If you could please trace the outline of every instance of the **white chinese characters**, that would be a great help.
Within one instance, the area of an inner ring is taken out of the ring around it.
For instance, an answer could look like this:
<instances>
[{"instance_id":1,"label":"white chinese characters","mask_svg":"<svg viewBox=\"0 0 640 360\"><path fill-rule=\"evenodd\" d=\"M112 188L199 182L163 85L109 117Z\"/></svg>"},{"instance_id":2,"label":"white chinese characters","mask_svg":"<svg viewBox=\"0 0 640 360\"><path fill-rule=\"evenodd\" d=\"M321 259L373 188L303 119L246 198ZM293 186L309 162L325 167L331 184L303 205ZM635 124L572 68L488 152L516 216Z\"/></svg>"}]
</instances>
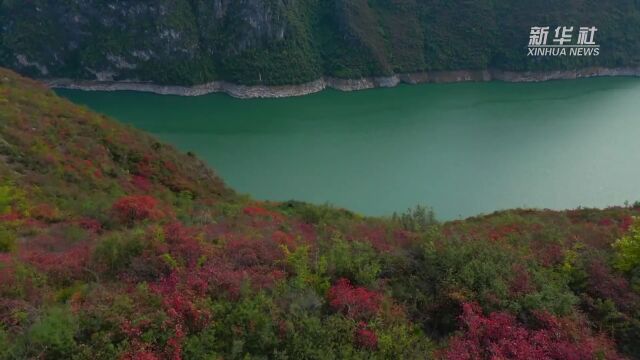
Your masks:
<instances>
[{"instance_id":1,"label":"white chinese characters","mask_svg":"<svg viewBox=\"0 0 640 360\"><path fill-rule=\"evenodd\" d=\"M555 31L555 37L553 40L554 43L558 43L559 45L563 45L566 43L571 43L572 39L572 37L573 27L568 27L564 26L562 27L557 27Z\"/></svg>"},{"instance_id":2,"label":"white chinese characters","mask_svg":"<svg viewBox=\"0 0 640 360\"><path fill-rule=\"evenodd\" d=\"M600 52L600 46L596 43L595 38L596 33L599 29L595 26L587 27L582 26L578 28L577 37L575 35L575 26L556 26L553 32L550 26L535 26L530 29L528 49L528 56L599 56ZM553 37L549 42L549 34L552 32Z\"/></svg>"},{"instance_id":3,"label":"white chinese characters","mask_svg":"<svg viewBox=\"0 0 640 360\"><path fill-rule=\"evenodd\" d=\"M529 45L532 46L536 46L545 45L547 42L548 35L549 31L549 27L548 26L546 27L532 27L531 29Z\"/></svg>"},{"instance_id":4,"label":"white chinese characters","mask_svg":"<svg viewBox=\"0 0 640 360\"><path fill-rule=\"evenodd\" d=\"M594 42L595 33L599 30L595 27L581 27L579 31L579 33L577 43L580 45L596 45L595 40Z\"/></svg>"}]
</instances>

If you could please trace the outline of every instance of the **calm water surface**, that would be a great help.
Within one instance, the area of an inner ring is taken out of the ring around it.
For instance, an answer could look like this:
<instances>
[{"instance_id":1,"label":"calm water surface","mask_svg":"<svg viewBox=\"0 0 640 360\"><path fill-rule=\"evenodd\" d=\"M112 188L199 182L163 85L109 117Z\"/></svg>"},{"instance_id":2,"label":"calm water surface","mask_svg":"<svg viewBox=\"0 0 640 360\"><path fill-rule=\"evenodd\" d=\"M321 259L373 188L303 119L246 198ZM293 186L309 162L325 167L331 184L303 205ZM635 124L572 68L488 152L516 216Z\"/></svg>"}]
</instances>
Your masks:
<instances>
[{"instance_id":1,"label":"calm water surface","mask_svg":"<svg viewBox=\"0 0 640 360\"><path fill-rule=\"evenodd\" d=\"M346 207L366 215L387 215L418 204L432 206L440 219L451 219L516 207L529 207L562 209L583 206L603 207L640 199L640 78L600 78L532 84L484 83L432 84L346 93L331 91L300 98L258 100L238 100L219 93L200 97L178 97L129 92L89 92L60 90L59 94L149 132L185 151L193 151L215 168L231 187L260 199L284 200L295 199Z\"/></svg>"}]
</instances>

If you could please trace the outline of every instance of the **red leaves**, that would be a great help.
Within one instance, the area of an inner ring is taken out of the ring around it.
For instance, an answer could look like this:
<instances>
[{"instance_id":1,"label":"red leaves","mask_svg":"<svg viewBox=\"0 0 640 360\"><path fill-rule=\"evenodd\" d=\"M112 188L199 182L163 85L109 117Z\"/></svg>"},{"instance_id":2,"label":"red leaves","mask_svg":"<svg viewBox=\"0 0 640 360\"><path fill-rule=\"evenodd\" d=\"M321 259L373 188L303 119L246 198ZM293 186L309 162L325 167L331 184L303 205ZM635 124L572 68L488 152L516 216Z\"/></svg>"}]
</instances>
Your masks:
<instances>
[{"instance_id":1,"label":"red leaves","mask_svg":"<svg viewBox=\"0 0 640 360\"><path fill-rule=\"evenodd\" d=\"M377 293L362 287L354 287L348 279L342 278L333 286L329 289L328 298L330 306L336 311L341 312L351 319L368 319L378 314L380 310L382 297Z\"/></svg>"},{"instance_id":2,"label":"red leaves","mask_svg":"<svg viewBox=\"0 0 640 360\"><path fill-rule=\"evenodd\" d=\"M609 340L604 337L595 337L590 334L587 326L573 322L567 319L559 319L546 313L537 315L542 328L536 330L528 329L517 321L514 316L506 313L495 312L486 317L482 313L481 308L477 304L464 303L461 319L465 332L453 338L443 357L449 360L485 359L547 359L551 360L580 359L596 359L598 354L603 354L608 359L615 359L619 358Z\"/></svg>"},{"instance_id":3,"label":"red leaves","mask_svg":"<svg viewBox=\"0 0 640 360\"><path fill-rule=\"evenodd\" d=\"M255 206L250 206L245 208L244 208L243 212L248 215L253 216L269 216L269 211L263 208Z\"/></svg>"},{"instance_id":4,"label":"red leaves","mask_svg":"<svg viewBox=\"0 0 640 360\"><path fill-rule=\"evenodd\" d=\"M513 234L519 234L522 230L518 224L509 224L511 225L506 225L495 228L490 231L489 236L491 240L496 241L500 240L504 238L508 237Z\"/></svg>"},{"instance_id":5,"label":"red leaves","mask_svg":"<svg viewBox=\"0 0 640 360\"><path fill-rule=\"evenodd\" d=\"M625 215L617 218L609 218L609 217L598 220L598 225L605 227L609 227L616 226L624 232L628 231L631 226L633 222L633 217L629 215Z\"/></svg>"},{"instance_id":6,"label":"red leaves","mask_svg":"<svg viewBox=\"0 0 640 360\"><path fill-rule=\"evenodd\" d=\"M349 234L348 239L356 241L360 241L368 243L378 251L383 252L391 251L394 247L399 245L394 243L396 239L390 239L387 233L387 229L385 227L377 225L372 225L363 223L353 229L352 234Z\"/></svg>"},{"instance_id":7,"label":"red leaves","mask_svg":"<svg viewBox=\"0 0 640 360\"><path fill-rule=\"evenodd\" d=\"M5 291L15 284L15 266L13 256L9 254L0 253L0 296Z\"/></svg>"},{"instance_id":8,"label":"red leaves","mask_svg":"<svg viewBox=\"0 0 640 360\"><path fill-rule=\"evenodd\" d=\"M138 352L133 352L127 353L120 358L120 360L158 360L161 358L152 352L148 351L136 351Z\"/></svg>"},{"instance_id":9,"label":"red leaves","mask_svg":"<svg viewBox=\"0 0 640 360\"><path fill-rule=\"evenodd\" d=\"M23 216L19 213L14 211L12 211L6 214L0 214L0 222L13 222L21 220Z\"/></svg>"},{"instance_id":10,"label":"red leaves","mask_svg":"<svg viewBox=\"0 0 640 360\"><path fill-rule=\"evenodd\" d=\"M619 225L623 232L628 232L631 227L634 221L634 218L631 216L624 216L620 222L620 225Z\"/></svg>"},{"instance_id":11,"label":"red leaves","mask_svg":"<svg viewBox=\"0 0 640 360\"><path fill-rule=\"evenodd\" d=\"M134 187L143 192L149 192L152 186L152 184L150 180L146 177L138 175L134 175L131 179L131 183Z\"/></svg>"},{"instance_id":12,"label":"red leaves","mask_svg":"<svg viewBox=\"0 0 640 360\"><path fill-rule=\"evenodd\" d=\"M283 279L287 276L283 271L266 267L242 268L236 269L236 267L227 262L216 262L209 265L202 269L202 275L209 284L209 288L217 295L221 295L224 291L231 299L237 299L240 295L242 286L247 280L250 284L252 289L257 291L262 289L271 288L278 281Z\"/></svg>"},{"instance_id":13,"label":"red leaves","mask_svg":"<svg viewBox=\"0 0 640 360\"><path fill-rule=\"evenodd\" d=\"M284 220L284 216L277 212L273 211L257 206L249 206L243 209L244 214L248 215L252 217L269 219L270 220L280 222Z\"/></svg>"},{"instance_id":14,"label":"red leaves","mask_svg":"<svg viewBox=\"0 0 640 360\"><path fill-rule=\"evenodd\" d=\"M78 244L68 249L58 252L51 252L40 249L30 249L21 251L20 257L26 262L31 264L38 270L47 274L50 280L64 282L68 282L74 279L81 279L87 276L86 268L90 257L90 247L86 244Z\"/></svg>"},{"instance_id":15,"label":"red leaves","mask_svg":"<svg viewBox=\"0 0 640 360\"><path fill-rule=\"evenodd\" d=\"M147 154L137 163L134 170L133 170L135 174L141 177L148 178L152 176L157 173L157 169L156 165L152 156Z\"/></svg>"},{"instance_id":16,"label":"red leaves","mask_svg":"<svg viewBox=\"0 0 640 360\"><path fill-rule=\"evenodd\" d=\"M185 274L174 272L172 274L152 286L152 289L163 298L163 303L165 310L173 324L180 327L181 332L183 328L197 330L202 329L211 320L211 315L208 311L199 309L194 302L205 295L206 283L199 275L191 272Z\"/></svg>"},{"instance_id":17,"label":"red leaves","mask_svg":"<svg viewBox=\"0 0 640 360\"><path fill-rule=\"evenodd\" d=\"M207 248L197 239L197 232L193 229L189 228L178 222L167 224L164 228L165 237L171 253L175 257L184 261L187 266L193 267L201 257L207 255Z\"/></svg>"},{"instance_id":18,"label":"red leaves","mask_svg":"<svg viewBox=\"0 0 640 360\"><path fill-rule=\"evenodd\" d=\"M588 292L593 296L605 299L610 299L621 309L626 310L631 308L640 301L639 297L635 292L631 291L629 282L625 278L613 273L610 267L606 265L603 260L593 260L586 268L588 276Z\"/></svg>"},{"instance_id":19,"label":"red leaves","mask_svg":"<svg viewBox=\"0 0 640 360\"><path fill-rule=\"evenodd\" d=\"M522 295L527 294L535 290L530 278L529 272L525 266L519 264L512 267L512 272L513 276L510 280L509 284L509 288L510 292L514 295Z\"/></svg>"},{"instance_id":20,"label":"red leaves","mask_svg":"<svg viewBox=\"0 0 640 360\"><path fill-rule=\"evenodd\" d=\"M597 223L601 226L610 226L614 225L614 221L612 219L608 218L603 218L605 219L602 219Z\"/></svg>"},{"instance_id":21,"label":"red leaves","mask_svg":"<svg viewBox=\"0 0 640 360\"><path fill-rule=\"evenodd\" d=\"M35 219L41 220L49 223L58 221L61 217L60 211L52 205L46 204L40 204L33 207L30 211L30 216Z\"/></svg>"},{"instance_id":22,"label":"red leaves","mask_svg":"<svg viewBox=\"0 0 640 360\"><path fill-rule=\"evenodd\" d=\"M113 204L112 209L115 215L121 222L129 224L138 221L149 219L157 219L160 213L158 207L158 201L154 198L150 196L126 196L119 199Z\"/></svg>"},{"instance_id":23,"label":"red leaves","mask_svg":"<svg viewBox=\"0 0 640 360\"><path fill-rule=\"evenodd\" d=\"M257 238L240 237L230 240L225 247L225 251L235 265L239 267L251 267L261 265L270 265L283 258L283 253L278 244L272 241L267 241Z\"/></svg>"},{"instance_id":24,"label":"red leaves","mask_svg":"<svg viewBox=\"0 0 640 360\"><path fill-rule=\"evenodd\" d=\"M362 348L367 350L374 351L377 349L378 344L378 340L377 336L374 331L367 329L368 325L364 322L360 322L358 325L355 336L356 344Z\"/></svg>"},{"instance_id":25,"label":"red leaves","mask_svg":"<svg viewBox=\"0 0 640 360\"><path fill-rule=\"evenodd\" d=\"M277 244L282 246L286 246L288 250L295 250L296 246L295 240L293 236L280 230L276 230L272 235L272 240Z\"/></svg>"},{"instance_id":26,"label":"red leaves","mask_svg":"<svg viewBox=\"0 0 640 360\"><path fill-rule=\"evenodd\" d=\"M163 306L168 317L163 323L164 327L172 329L173 334L167 341L165 348L165 352L166 358L178 360L182 358L182 348L183 342L188 332L196 332L200 331L208 325L211 320L211 313L206 309L200 309L197 305L198 300L204 297L207 284L198 273L190 272L183 273L175 271L151 287L163 300Z\"/></svg>"},{"instance_id":27,"label":"red leaves","mask_svg":"<svg viewBox=\"0 0 640 360\"><path fill-rule=\"evenodd\" d=\"M94 234L100 232L102 229L102 224L98 221L94 219L88 218L82 218L76 221L76 223L82 228Z\"/></svg>"}]
</instances>

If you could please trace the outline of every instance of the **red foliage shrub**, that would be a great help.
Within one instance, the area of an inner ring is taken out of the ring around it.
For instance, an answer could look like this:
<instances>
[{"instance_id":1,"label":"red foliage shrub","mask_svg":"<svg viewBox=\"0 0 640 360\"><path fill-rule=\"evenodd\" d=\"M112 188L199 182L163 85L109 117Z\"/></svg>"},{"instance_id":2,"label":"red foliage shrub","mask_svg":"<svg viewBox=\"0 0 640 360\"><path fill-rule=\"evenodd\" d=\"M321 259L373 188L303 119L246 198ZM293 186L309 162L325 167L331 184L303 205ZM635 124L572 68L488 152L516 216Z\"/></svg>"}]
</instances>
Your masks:
<instances>
[{"instance_id":1,"label":"red foliage shrub","mask_svg":"<svg viewBox=\"0 0 640 360\"><path fill-rule=\"evenodd\" d=\"M204 296L207 286L206 282L200 277L198 273L190 272L182 273L174 272L167 277L152 285L152 289L157 293L162 296L165 310L174 325L179 325L180 329L184 328L196 330L201 329L210 321L211 315L208 311L199 309L195 304L196 299Z\"/></svg>"},{"instance_id":2,"label":"red foliage shrub","mask_svg":"<svg viewBox=\"0 0 640 360\"><path fill-rule=\"evenodd\" d=\"M20 220L22 217L23 216L19 213L14 211L12 211L6 214L0 214L0 222L12 222Z\"/></svg>"},{"instance_id":3,"label":"red foliage shrub","mask_svg":"<svg viewBox=\"0 0 640 360\"><path fill-rule=\"evenodd\" d=\"M0 253L0 295L5 291L9 289L14 284L15 278L15 266L13 258L11 254Z\"/></svg>"},{"instance_id":4,"label":"red foliage shrub","mask_svg":"<svg viewBox=\"0 0 640 360\"><path fill-rule=\"evenodd\" d=\"M77 219L77 224L82 228L86 230L95 234L96 233L100 232L102 229L102 224L97 220L89 218L82 218L78 220Z\"/></svg>"},{"instance_id":5,"label":"red foliage shrub","mask_svg":"<svg viewBox=\"0 0 640 360\"><path fill-rule=\"evenodd\" d=\"M121 360L160 360L161 358L154 353L150 351L132 351L123 355L120 359Z\"/></svg>"},{"instance_id":6,"label":"red foliage shrub","mask_svg":"<svg viewBox=\"0 0 640 360\"><path fill-rule=\"evenodd\" d=\"M329 304L335 311L339 311L343 313L347 316L353 319L366 319L374 316L379 313L381 305L381 295L362 287L354 287L348 279L342 278L333 286L329 289L328 296Z\"/></svg>"},{"instance_id":7,"label":"red foliage shrub","mask_svg":"<svg viewBox=\"0 0 640 360\"><path fill-rule=\"evenodd\" d=\"M313 225L302 222L298 222L295 227L297 231L301 235L303 239L302 239L306 244L310 244L314 243L317 239L317 235L315 227Z\"/></svg>"},{"instance_id":8,"label":"red foliage shrub","mask_svg":"<svg viewBox=\"0 0 640 360\"><path fill-rule=\"evenodd\" d=\"M368 329L366 322L360 322L356 331L355 338L356 344L362 348L373 351L377 349L378 344L378 340L377 336L374 331Z\"/></svg>"},{"instance_id":9,"label":"red foliage shrub","mask_svg":"<svg viewBox=\"0 0 640 360\"><path fill-rule=\"evenodd\" d=\"M206 271L208 274L208 280L215 289L218 295L223 292L227 292L230 297L234 299L239 297L243 281L247 278L247 274L243 271L233 270L229 264L217 264L207 267Z\"/></svg>"},{"instance_id":10,"label":"red foliage shrub","mask_svg":"<svg viewBox=\"0 0 640 360\"><path fill-rule=\"evenodd\" d=\"M147 178L151 177L157 171L153 163L152 165L152 157L147 154L137 163L135 169L133 170L135 174L142 177Z\"/></svg>"},{"instance_id":11,"label":"red foliage shrub","mask_svg":"<svg viewBox=\"0 0 640 360\"><path fill-rule=\"evenodd\" d=\"M164 227L165 238L167 243L169 246L169 252L177 259L181 259L189 267L193 267L202 256L206 254L207 248L198 239L196 230L185 226L181 223L175 222Z\"/></svg>"},{"instance_id":12,"label":"red foliage shrub","mask_svg":"<svg viewBox=\"0 0 640 360\"><path fill-rule=\"evenodd\" d=\"M124 196L116 201L113 205L112 210L114 211L115 215L121 222L130 223L147 219L153 219L157 218L159 214L158 205L158 201L154 198L150 196Z\"/></svg>"},{"instance_id":13,"label":"red foliage shrub","mask_svg":"<svg viewBox=\"0 0 640 360\"><path fill-rule=\"evenodd\" d=\"M263 266L259 267L237 269L234 265L227 262L213 262L206 265L201 271L201 277L207 280L208 290L212 295L220 295L224 294L233 299L237 299L240 295L241 290L243 283L248 282L254 290L258 291L264 289L272 288L276 282L285 278L287 274L278 269L272 269Z\"/></svg>"},{"instance_id":14,"label":"red foliage shrub","mask_svg":"<svg viewBox=\"0 0 640 360\"><path fill-rule=\"evenodd\" d=\"M255 206L252 206L244 208L243 212L248 215L253 216L267 216L269 215L269 211L263 208Z\"/></svg>"},{"instance_id":15,"label":"red foliage shrub","mask_svg":"<svg viewBox=\"0 0 640 360\"><path fill-rule=\"evenodd\" d=\"M39 271L44 272L52 281L63 281L67 282L76 279L81 279L87 276L86 268L89 261L91 251L88 245L84 244L79 244L63 251L57 252L50 252L39 249L29 250L26 249L21 251L20 256L25 262L30 264Z\"/></svg>"},{"instance_id":16,"label":"red foliage shrub","mask_svg":"<svg viewBox=\"0 0 640 360\"><path fill-rule=\"evenodd\" d=\"M397 246L402 248L407 247L412 244L416 242L420 237L419 235L413 232L402 229L395 229L393 233L394 242Z\"/></svg>"},{"instance_id":17,"label":"red foliage shrub","mask_svg":"<svg viewBox=\"0 0 640 360\"><path fill-rule=\"evenodd\" d=\"M55 207L48 204L40 204L33 207L30 211L31 217L40 220L47 222L54 222L59 220L61 216L59 210Z\"/></svg>"},{"instance_id":18,"label":"red foliage shrub","mask_svg":"<svg viewBox=\"0 0 640 360\"><path fill-rule=\"evenodd\" d=\"M392 250L397 244L391 244L394 240L387 236L387 231L383 226L365 224L361 224L353 229L352 233L348 235L348 239L354 241L359 241L368 243L375 249L381 252L387 252Z\"/></svg>"},{"instance_id":19,"label":"red foliage shrub","mask_svg":"<svg viewBox=\"0 0 640 360\"><path fill-rule=\"evenodd\" d=\"M7 330L14 329L18 329L22 326L24 326L24 314L33 314L34 310L30 302L20 299L10 299L4 296L0 298L0 326ZM0 294L2 294L2 288L0 285ZM35 296L29 300L33 301L36 297Z\"/></svg>"},{"instance_id":20,"label":"red foliage shrub","mask_svg":"<svg viewBox=\"0 0 640 360\"><path fill-rule=\"evenodd\" d=\"M614 350L612 342L601 336L595 337L588 333L588 327L565 319L560 319L548 314L538 314L541 328L535 330L529 329L518 323L514 316L506 313L496 312L485 317L477 304L464 303L461 321L464 327L464 333L453 338L450 343L449 347L444 354L444 358L450 360L485 359L523 359L574 360L598 358L602 354L606 359L618 359L622 358Z\"/></svg>"},{"instance_id":21,"label":"red foliage shrub","mask_svg":"<svg viewBox=\"0 0 640 360\"><path fill-rule=\"evenodd\" d=\"M136 188L141 191L145 192L149 192L151 188L152 184L150 180L147 178L143 176L138 175L134 175L131 179L131 184Z\"/></svg>"},{"instance_id":22,"label":"red foliage shrub","mask_svg":"<svg viewBox=\"0 0 640 360\"><path fill-rule=\"evenodd\" d=\"M546 244L543 242L533 241L531 245L531 250L536 260L542 265L546 267L551 267L560 264L564 261L565 251L563 247L559 244Z\"/></svg>"},{"instance_id":23,"label":"red foliage shrub","mask_svg":"<svg viewBox=\"0 0 640 360\"><path fill-rule=\"evenodd\" d=\"M593 296L605 299L611 299L621 310L628 310L640 301L640 298L631 290L629 282L624 278L613 273L608 265L601 260L594 260L586 268L588 275L588 292Z\"/></svg>"},{"instance_id":24,"label":"red foliage shrub","mask_svg":"<svg viewBox=\"0 0 640 360\"><path fill-rule=\"evenodd\" d=\"M601 226L610 226L614 225L614 223L613 219L609 218L605 218L603 219L602 219L597 223Z\"/></svg>"},{"instance_id":25,"label":"red foliage shrub","mask_svg":"<svg viewBox=\"0 0 640 360\"><path fill-rule=\"evenodd\" d=\"M151 286L152 290L162 297L163 301L163 305L167 318L163 323L164 328L171 329L173 334L168 339L164 350L165 358L178 360L182 358L182 347L188 331L197 332L201 330L208 325L212 318L211 314L208 310L199 308L196 304L205 294L207 286L206 281L202 278L200 273L191 271L183 272L174 271L167 277L156 283Z\"/></svg>"},{"instance_id":26,"label":"red foliage shrub","mask_svg":"<svg viewBox=\"0 0 640 360\"><path fill-rule=\"evenodd\" d=\"M251 206L244 208L243 212L247 215L254 217L259 217L266 218L271 220L280 222L284 220L284 216L277 212L273 211L257 206Z\"/></svg>"},{"instance_id":27,"label":"red foliage shrub","mask_svg":"<svg viewBox=\"0 0 640 360\"><path fill-rule=\"evenodd\" d=\"M283 252L276 242L268 240L267 241L257 238L240 237L230 240L225 247L225 251L231 261L238 267L248 267L260 265L270 265L283 258Z\"/></svg>"},{"instance_id":28,"label":"red foliage shrub","mask_svg":"<svg viewBox=\"0 0 640 360\"><path fill-rule=\"evenodd\" d=\"M620 221L620 225L619 226L622 231L625 232L629 231L634 221L634 218L631 216L626 216ZM640 211L640 207L638 210Z\"/></svg>"},{"instance_id":29,"label":"red foliage shrub","mask_svg":"<svg viewBox=\"0 0 640 360\"><path fill-rule=\"evenodd\" d=\"M514 234L520 234L522 230L518 224L511 224L509 225L504 225L490 230L489 234L489 238L494 241L500 240Z\"/></svg>"},{"instance_id":30,"label":"red foliage shrub","mask_svg":"<svg viewBox=\"0 0 640 360\"><path fill-rule=\"evenodd\" d=\"M40 301L42 295L42 285L36 274L31 274L26 276L18 274L18 266L21 266L20 262L12 257L13 255L0 253L0 321L5 322L5 316L11 317L19 311L22 306L32 308L28 302ZM21 300L13 301L16 297Z\"/></svg>"},{"instance_id":31,"label":"red foliage shrub","mask_svg":"<svg viewBox=\"0 0 640 360\"><path fill-rule=\"evenodd\" d=\"M286 246L289 250L293 250L292 251L296 249L296 244L293 236L280 230L276 230L272 235L272 238L273 242L279 245Z\"/></svg>"},{"instance_id":32,"label":"red foliage shrub","mask_svg":"<svg viewBox=\"0 0 640 360\"><path fill-rule=\"evenodd\" d=\"M509 288L510 292L514 295L522 295L527 294L533 291L534 287L531 281L529 273L526 267L522 265L514 265L512 269L512 277L509 283Z\"/></svg>"},{"instance_id":33,"label":"red foliage shrub","mask_svg":"<svg viewBox=\"0 0 640 360\"><path fill-rule=\"evenodd\" d=\"M162 164L164 168L172 173L173 173L177 172L178 169L175 163L168 161L163 161Z\"/></svg>"}]
</instances>

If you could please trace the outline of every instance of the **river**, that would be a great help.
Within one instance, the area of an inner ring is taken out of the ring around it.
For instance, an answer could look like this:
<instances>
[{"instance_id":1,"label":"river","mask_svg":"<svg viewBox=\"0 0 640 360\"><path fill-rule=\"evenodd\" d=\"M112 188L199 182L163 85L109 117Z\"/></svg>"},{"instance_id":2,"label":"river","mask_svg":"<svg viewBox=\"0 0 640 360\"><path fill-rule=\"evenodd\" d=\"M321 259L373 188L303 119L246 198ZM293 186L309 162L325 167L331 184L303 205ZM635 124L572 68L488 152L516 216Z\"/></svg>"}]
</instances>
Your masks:
<instances>
[{"instance_id":1,"label":"river","mask_svg":"<svg viewBox=\"0 0 640 360\"><path fill-rule=\"evenodd\" d=\"M564 209L581 206L602 207L640 200L640 78L594 78L540 83L478 83L403 85L395 88L346 93L333 90L298 98L239 100L220 93L191 98L131 92L85 92L77 90L57 90L60 95L148 132L184 151L192 151L209 163L231 187L259 199L280 200L294 199L345 207L365 215L388 215L418 204L432 207L440 219L448 220L517 207Z\"/></svg>"}]
</instances>

